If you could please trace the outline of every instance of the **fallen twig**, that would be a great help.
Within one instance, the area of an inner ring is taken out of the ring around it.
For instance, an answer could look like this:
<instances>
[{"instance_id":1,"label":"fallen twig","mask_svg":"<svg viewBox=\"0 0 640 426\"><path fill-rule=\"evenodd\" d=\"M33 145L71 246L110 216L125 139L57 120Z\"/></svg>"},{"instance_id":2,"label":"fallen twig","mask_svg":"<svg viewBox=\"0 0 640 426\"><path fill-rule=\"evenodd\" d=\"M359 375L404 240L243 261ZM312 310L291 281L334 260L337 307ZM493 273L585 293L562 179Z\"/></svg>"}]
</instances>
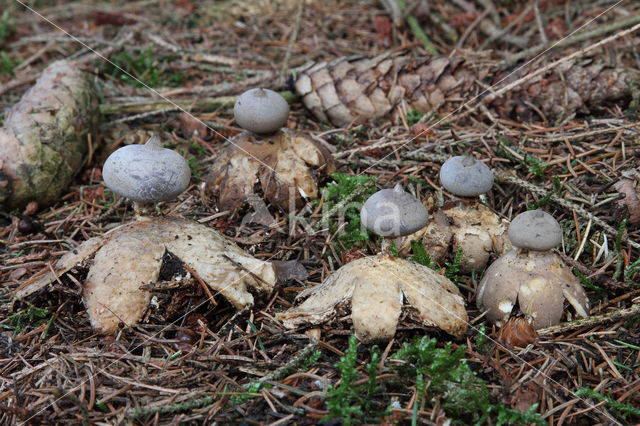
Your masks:
<instances>
[{"instance_id":1,"label":"fallen twig","mask_svg":"<svg viewBox=\"0 0 640 426\"><path fill-rule=\"evenodd\" d=\"M209 112L232 107L239 96L220 96L222 97L193 98L169 100L162 99L156 100L148 100L137 102L131 102L108 104L100 104L100 112L105 115L128 114L138 114L152 111L165 110L172 110L176 108L182 109L193 112ZM296 95L289 91L279 92L289 103L296 99Z\"/></svg>"},{"instance_id":2,"label":"fallen twig","mask_svg":"<svg viewBox=\"0 0 640 426\"><path fill-rule=\"evenodd\" d=\"M608 24L602 25L592 30L556 41L544 42L540 44L521 51L515 54L507 56L500 64L501 68L506 68L523 59L532 57L547 49L565 47L585 41L626 27L640 22L640 14L639 14ZM633 30L624 32L627 34L634 31L638 28L635 26ZM611 37L619 38L617 34Z\"/></svg>"},{"instance_id":3,"label":"fallen twig","mask_svg":"<svg viewBox=\"0 0 640 426\"><path fill-rule=\"evenodd\" d=\"M212 396L202 398L193 400L189 400L175 404L136 408L127 410L127 417L134 419L153 414L166 414L187 411L192 409L205 407L214 403L216 399ZM299 367L307 361L309 357L316 348L318 344L318 340L312 340L286 363L269 373L253 382L242 387L246 391L257 382L262 383L281 379L296 371Z\"/></svg>"},{"instance_id":4,"label":"fallen twig","mask_svg":"<svg viewBox=\"0 0 640 426\"><path fill-rule=\"evenodd\" d=\"M295 25L291 35L283 63L281 68L280 75L281 79L285 80L287 70L289 66L290 59L293 48L296 42L299 30L302 15L304 8L304 0L298 0L298 6L297 10L296 15Z\"/></svg>"},{"instance_id":5,"label":"fallen twig","mask_svg":"<svg viewBox=\"0 0 640 426\"><path fill-rule=\"evenodd\" d=\"M538 330L537 333L542 336L562 333L585 327L588 327L608 322L612 322L622 320L640 314L640 303L636 303L629 308L620 309L606 314L583 319L577 319L577 320Z\"/></svg>"},{"instance_id":6,"label":"fallen twig","mask_svg":"<svg viewBox=\"0 0 640 426\"><path fill-rule=\"evenodd\" d=\"M424 49L430 54L438 56L439 52L428 37L421 28L420 24L415 17L408 13L405 19L406 19L407 24L413 33L423 44ZM405 9L405 4L403 0L395 0L397 5L401 9Z\"/></svg>"}]
</instances>

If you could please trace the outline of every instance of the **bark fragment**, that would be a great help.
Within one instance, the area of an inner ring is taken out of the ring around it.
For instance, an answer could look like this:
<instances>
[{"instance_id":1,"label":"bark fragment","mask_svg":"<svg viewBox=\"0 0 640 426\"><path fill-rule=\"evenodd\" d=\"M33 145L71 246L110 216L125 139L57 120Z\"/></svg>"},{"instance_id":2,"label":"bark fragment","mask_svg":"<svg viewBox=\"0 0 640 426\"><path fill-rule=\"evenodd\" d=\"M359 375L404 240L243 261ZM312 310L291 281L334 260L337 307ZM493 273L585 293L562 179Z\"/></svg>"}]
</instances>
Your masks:
<instances>
[{"instance_id":1,"label":"bark fragment","mask_svg":"<svg viewBox=\"0 0 640 426\"><path fill-rule=\"evenodd\" d=\"M628 223L634 225L640 223L640 199L636 190L637 180L626 177L615 183L614 187L619 193L624 194L625 197L616 201L616 205L626 208L628 215Z\"/></svg>"}]
</instances>

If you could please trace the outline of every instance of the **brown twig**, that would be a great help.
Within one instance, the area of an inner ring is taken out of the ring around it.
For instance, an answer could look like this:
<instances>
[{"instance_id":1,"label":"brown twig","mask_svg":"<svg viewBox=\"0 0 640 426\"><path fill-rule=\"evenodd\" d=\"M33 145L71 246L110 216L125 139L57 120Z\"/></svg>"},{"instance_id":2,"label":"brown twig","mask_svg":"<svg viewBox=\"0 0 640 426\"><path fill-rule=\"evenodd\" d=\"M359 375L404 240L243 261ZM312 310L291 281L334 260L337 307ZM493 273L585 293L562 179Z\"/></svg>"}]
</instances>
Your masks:
<instances>
[{"instance_id":1,"label":"brown twig","mask_svg":"<svg viewBox=\"0 0 640 426\"><path fill-rule=\"evenodd\" d=\"M542 336L552 335L566 332L611 322L615 322L629 318L634 316L640 314L640 303L636 303L628 308L621 309L605 314L584 319L578 319L572 322L564 323L554 326L537 330L537 333Z\"/></svg>"}]
</instances>

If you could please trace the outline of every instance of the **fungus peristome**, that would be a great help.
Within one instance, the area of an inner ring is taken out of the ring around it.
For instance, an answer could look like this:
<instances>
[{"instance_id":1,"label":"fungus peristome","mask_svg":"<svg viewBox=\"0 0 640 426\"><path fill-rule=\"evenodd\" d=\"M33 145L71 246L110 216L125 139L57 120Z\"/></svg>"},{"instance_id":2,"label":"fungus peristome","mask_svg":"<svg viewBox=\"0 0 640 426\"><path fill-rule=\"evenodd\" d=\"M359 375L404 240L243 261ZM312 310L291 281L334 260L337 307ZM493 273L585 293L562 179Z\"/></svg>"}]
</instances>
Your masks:
<instances>
[{"instance_id":1,"label":"fungus peristome","mask_svg":"<svg viewBox=\"0 0 640 426\"><path fill-rule=\"evenodd\" d=\"M467 328L467 315L462 297L457 287L445 277L422 265L395 257L384 250L379 255L364 257L353 261L343 266L320 284L301 292L297 299L307 298L304 302L278 316L289 329L304 324L316 324L326 321L335 315L338 304L351 303L351 317L356 335L364 342L388 340L394 336L403 305L403 298L417 311L417 320L425 325L438 327L457 337L463 336ZM400 186L390 190L382 190L375 194L366 202L361 214L363 224L374 232L381 232L388 237L405 236L427 221L426 208L423 212L416 206L417 200L403 191ZM412 208L414 213L402 210L407 207Z\"/></svg>"}]
</instances>

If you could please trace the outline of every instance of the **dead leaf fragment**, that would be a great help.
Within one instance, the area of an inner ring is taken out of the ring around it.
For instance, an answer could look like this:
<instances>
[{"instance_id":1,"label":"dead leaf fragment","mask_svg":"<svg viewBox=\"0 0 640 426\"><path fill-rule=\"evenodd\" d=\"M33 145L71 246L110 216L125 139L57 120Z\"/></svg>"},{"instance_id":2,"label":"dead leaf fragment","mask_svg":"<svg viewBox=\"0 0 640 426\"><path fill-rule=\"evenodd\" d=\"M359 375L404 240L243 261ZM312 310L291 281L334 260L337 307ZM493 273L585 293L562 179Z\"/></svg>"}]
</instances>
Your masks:
<instances>
[{"instance_id":1,"label":"dead leaf fragment","mask_svg":"<svg viewBox=\"0 0 640 426\"><path fill-rule=\"evenodd\" d=\"M633 179L623 178L616 183L614 187L618 192L626 196L620 200L616 200L616 204L627 209L629 216L627 220L629 224L634 225L640 223L640 199L636 190L636 183Z\"/></svg>"}]
</instances>

